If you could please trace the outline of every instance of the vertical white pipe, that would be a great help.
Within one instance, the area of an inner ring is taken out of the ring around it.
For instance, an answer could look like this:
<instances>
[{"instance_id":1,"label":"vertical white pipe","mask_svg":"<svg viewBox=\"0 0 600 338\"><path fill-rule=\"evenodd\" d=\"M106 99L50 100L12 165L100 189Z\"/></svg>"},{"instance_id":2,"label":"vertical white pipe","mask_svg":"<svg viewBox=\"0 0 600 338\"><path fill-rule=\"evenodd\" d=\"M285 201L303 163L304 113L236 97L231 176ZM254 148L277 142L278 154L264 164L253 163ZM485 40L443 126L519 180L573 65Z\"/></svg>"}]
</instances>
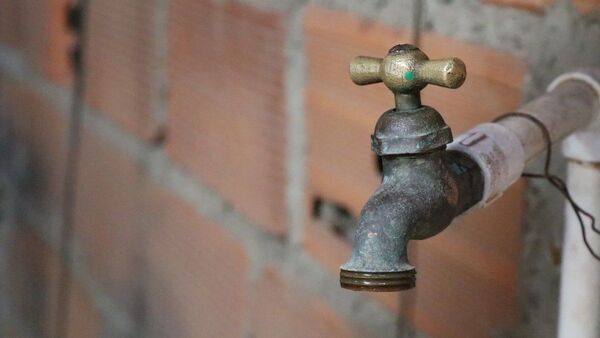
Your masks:
<instances>
[{"instance_id":1,"label":"vertical white pipe","mask_svg":"<svg viewBox=\"0 0 600 338\"><path fill-rule=\"evenodd\" d=\"M591 256L583 242L579 221L569 205L566 209L561 275L559 318L559 338L596 338L600 337L600 263ZM600 223L600 130L596 132L583 132L572 136L565 141L563 151L569 160L567 185L573 198L582 208L595 216L596 220ZM600 236L592 232L589 222L586 218L586 227L589 243L596 252L600 252Z\"/></svg>"}]
</instances>

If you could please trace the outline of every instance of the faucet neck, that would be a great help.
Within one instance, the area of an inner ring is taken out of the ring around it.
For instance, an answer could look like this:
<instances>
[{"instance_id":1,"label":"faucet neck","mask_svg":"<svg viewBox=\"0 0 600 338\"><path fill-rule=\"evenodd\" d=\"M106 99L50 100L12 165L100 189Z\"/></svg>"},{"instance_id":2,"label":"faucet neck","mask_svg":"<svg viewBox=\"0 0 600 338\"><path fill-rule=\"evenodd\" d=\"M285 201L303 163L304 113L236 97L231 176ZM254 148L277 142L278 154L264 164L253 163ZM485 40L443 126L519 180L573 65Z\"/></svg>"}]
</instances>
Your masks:
<instances>
[{"instance_id":1,"label":"faucet neck","mask_svg":"<svg viewBox=\"0 0 600 338\"><path fill-rule=\"evenodd\" d=\"M417 92L409 93L408 94L404 93L394 93L395 99L395 106L397 111L408 111L416 109L421 107L421 102L420 93L418 90Z\"/></svg>"},{"instance_id":2,"label":"faucet neck","mask_svg":"<svg viewBox=\"0 0 600 338\"><path fill-rule=\"evenodd\" d=\"M396 94L397 108L386 111L378 120L372 138L372 150L381 156L386 155L395 155L418 154L429 153L453 141L450 128L446 124L441 115L434 109L428 106L421 106L418 93L412 94Z\"/></svg>"}]
</instances>

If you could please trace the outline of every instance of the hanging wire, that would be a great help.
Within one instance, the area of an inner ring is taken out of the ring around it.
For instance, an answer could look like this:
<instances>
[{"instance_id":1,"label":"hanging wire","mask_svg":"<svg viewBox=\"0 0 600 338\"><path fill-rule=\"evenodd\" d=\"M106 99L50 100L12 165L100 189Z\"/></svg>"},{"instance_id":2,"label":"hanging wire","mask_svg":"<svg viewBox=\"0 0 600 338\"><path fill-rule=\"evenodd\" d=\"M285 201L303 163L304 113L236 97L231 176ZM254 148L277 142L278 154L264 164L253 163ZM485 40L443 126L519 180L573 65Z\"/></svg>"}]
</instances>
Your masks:
<instances>
[{"instance_id":1,"label":"hanging wire","mask_svg":"<svg viewBox=\"0 0 600 338\"><path fill-rule=\"evenodd\" d=\"M596 220L594 216L580 207L580 205L575 202L568 189L564 181L556 175L550 173L550 168L552 149L552 142L550 134L547 128L540 120L533 116L525 113L515 112L511 112L502 115L494 119L494 123L507 117L519 117L524 118L532 122L538 126L542 133L546 144L546 156L543 173L523 173L522 176L529 178L539 178L548 180L556 189L560 191L565 198L569 203L575 214L579 222L582 234L583 241L589 252L596 260L600 261L600 255L595 252L589 243L584 220L584 217L590 221L592 231L600 236L600 230L596 226Z\"/></svg>"},{"instance_id":2,"label":"hanging wire","mask_svg":"<svg viewBox=\"0 0 600 338\"><path fill-rule=\"evenodd\" d=\"M72 246L74 215L78 166L80 155L82 120L83 100L85 89L85 73L83 65L84 49L86 42L86 13L88 5L88 0L80 0L68 10L67 24L75 34L75 41L70 55L73 72L73 88L67 139L67 145L63 183L62 210L62 219L59 247L62 265L59 270L54 337L59 338L66 337L69 312L69 299L71 286Z\"/></svg>"}]
</instances>

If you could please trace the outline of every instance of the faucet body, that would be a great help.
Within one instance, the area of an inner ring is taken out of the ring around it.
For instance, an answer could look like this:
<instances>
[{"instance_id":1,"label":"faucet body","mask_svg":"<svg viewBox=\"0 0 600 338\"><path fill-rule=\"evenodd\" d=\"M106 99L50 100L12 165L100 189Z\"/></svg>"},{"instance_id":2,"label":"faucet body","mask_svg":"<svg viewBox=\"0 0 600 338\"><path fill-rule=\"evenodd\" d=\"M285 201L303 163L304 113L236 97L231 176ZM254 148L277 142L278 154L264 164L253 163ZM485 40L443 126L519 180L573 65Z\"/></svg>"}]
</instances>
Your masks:
<instances>
[{"instance_id":1,"label":"faucet body","mask_svg":"<svg viewBox=\"0 0 600 338\"><path fill-rule=\"evenodd\" d=\"M455 89L464 82L466 75L464 63L460 59L431 60L414 45L397 45L390 50L385 58L356 57L350 65L350 74L353 81L360 85L382 82L394 93L396 107L382 114L377 123L371 141L372 150L382 158L383 178L380 186L366 203L361 212L359 223L355 234L352 254L348 262L341 267L340 281L343 288L374 291L390 291L408 289L415 286L415 268L409 263L407 248L409 239L426 239L445 229L454 218L481 199L483 190L483 178L477 164L467 156L459 152L446 150L446 145L452 142L452 133L440 114L432 107L421 105L420 92L429 83Z\"/></svg>"},{"instance_id":2,"label":"faucet body","mask_svg":"<svg viewBox=\"0 0 600 338\"><path fill-rule=\"evenodd\" d=\"M389 291L402 290L415 287L415 269L408 261L407 246L409 240L428 238L437 234L447 227L453 219L481 199L483 183L481 173L476 163L460 152L445 150L445 147L421 154L382 156L383 168L383 179L380 186L363 207L354 240L353 252L348 262L341 267L341 283L344 288L375 291Z\"/></svg>"}]
</instances>

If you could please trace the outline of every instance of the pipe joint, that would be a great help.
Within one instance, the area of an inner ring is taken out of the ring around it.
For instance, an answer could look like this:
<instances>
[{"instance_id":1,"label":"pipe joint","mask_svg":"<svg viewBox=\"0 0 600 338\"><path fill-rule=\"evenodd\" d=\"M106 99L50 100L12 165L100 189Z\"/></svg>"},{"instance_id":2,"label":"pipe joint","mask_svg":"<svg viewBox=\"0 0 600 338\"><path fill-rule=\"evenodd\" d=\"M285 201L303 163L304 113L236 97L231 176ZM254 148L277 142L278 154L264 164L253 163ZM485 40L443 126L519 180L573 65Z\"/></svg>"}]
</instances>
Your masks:
<instances>
[{"instance_id":1,"label":"pipe joint","mask_svg":"<svg viewBox=\"0 0 600 338\"><path fill-rule=\"evenodd\" d=\"M506 127L495 123L484 123L459 136L453 143L448 146L449 149L461 152L466 154L477 163L481 170L484 181L483 195L482 198L472 209L481 208L490 204L500 197L507 188L519 179L525 166L525 155L523 147L518 137Z\"/></svg>"}]
</instances>

